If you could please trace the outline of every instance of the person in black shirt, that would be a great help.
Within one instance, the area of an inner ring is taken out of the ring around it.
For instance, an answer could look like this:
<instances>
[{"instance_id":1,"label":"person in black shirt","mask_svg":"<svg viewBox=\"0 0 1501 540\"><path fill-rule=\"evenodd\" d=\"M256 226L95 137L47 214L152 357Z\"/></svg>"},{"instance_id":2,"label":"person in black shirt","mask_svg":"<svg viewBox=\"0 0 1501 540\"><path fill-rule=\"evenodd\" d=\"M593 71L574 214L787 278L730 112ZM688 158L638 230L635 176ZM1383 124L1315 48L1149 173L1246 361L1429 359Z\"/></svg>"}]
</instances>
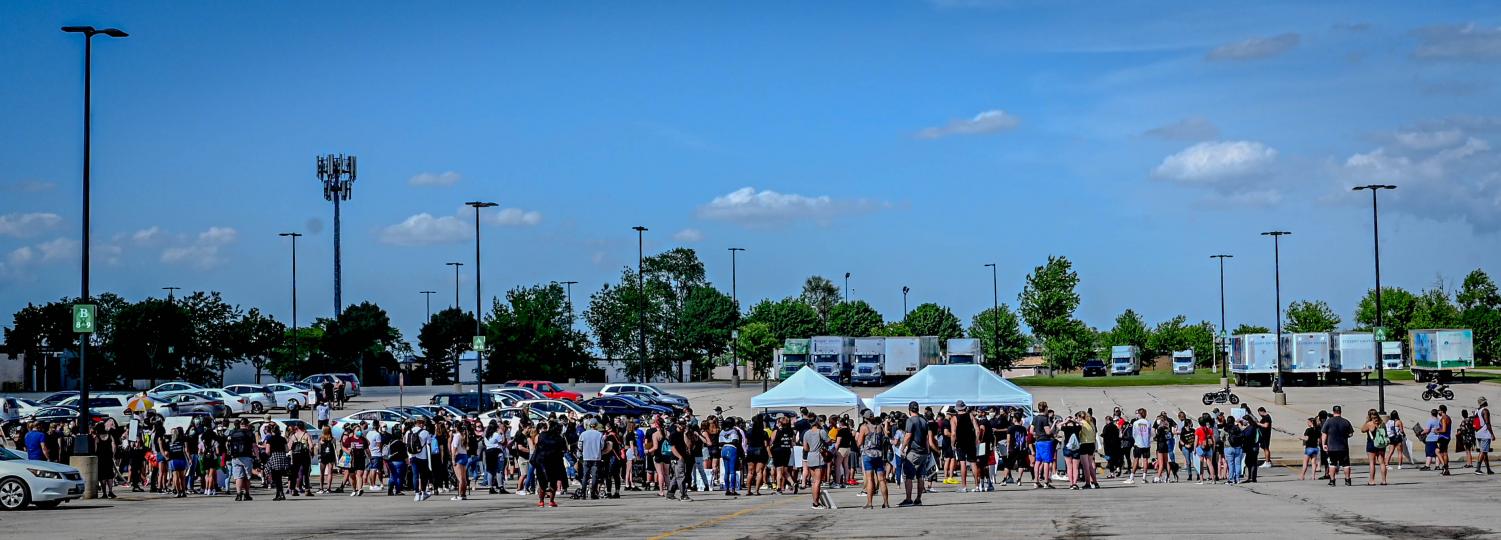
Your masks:
<instances>
[{"instance_id":1,"label":"person in black shirt","mask_svg":"<svg viewBox=\"0 0 1501 540\"><path fill-rule=\"evenodd\" d=\"M172 433L166 444L166 455L168 462L168 468L172 476L172 488L175 498L186 498L187 484L186 478L187 460L187 439L181 428L173 428Z\"/></svg>"},{"instance_id":2,"label":"person in black shirt","mask_svg":"<svg viewBox=\"0 0 1501 540\"><path fill-rule=\"evenodd\" d=\"M288 440L280 433L280 427L274 423L270 423L268 427L270 433L264 438L263 447L268 455L266 469L270 471L271 482L274 486L275 492L274 501L280 501L285 500L282 480L290 468L290 460L288 454Z\"/></svg>"},{"instance_id":3,"label":"person in black shirt","mask_svg":"<svg viewBox=\"0 0 1501 540\"><path fill-rule=\"evenodd\" d=\"M229 432L226 437L226 444L231 460L231 479L236 482L236 501L249 501L253 500L250 493L251 473L254 463L252 457L256 446L254 434L250 431L248 419L241 418L237 428Z\"/></svg>"},{"instance_id":4,"label":"person in black shirt","mask_svg":"<svg viewBox=\"0 0 1501 540\"><path fill-rule=\"evenodd\" d=\"M771 456L774 469L773 475L777 485L777 492L782 494L784 486L790 483L794 494L798 492L798 484L790 466L793 447L797 444L799 437L798 433L790 424L789 417L779 417L777 427L772 435L771 446Z\"/></svg>"},{"instance_id":5,"label":"person in black shirt","mask_svg":"<svg viewBox=\"0 0 1501 540\"><path fill-rule=\"evenodd\" d=\"M760 487L768 482L767 473L767 465L770 459L771 451L771 439L767 433L764 415L754 415L751 428L746 435L746 450L747 476L746 489L748 496L760 496Z\"/></svg>"}]
</instances>

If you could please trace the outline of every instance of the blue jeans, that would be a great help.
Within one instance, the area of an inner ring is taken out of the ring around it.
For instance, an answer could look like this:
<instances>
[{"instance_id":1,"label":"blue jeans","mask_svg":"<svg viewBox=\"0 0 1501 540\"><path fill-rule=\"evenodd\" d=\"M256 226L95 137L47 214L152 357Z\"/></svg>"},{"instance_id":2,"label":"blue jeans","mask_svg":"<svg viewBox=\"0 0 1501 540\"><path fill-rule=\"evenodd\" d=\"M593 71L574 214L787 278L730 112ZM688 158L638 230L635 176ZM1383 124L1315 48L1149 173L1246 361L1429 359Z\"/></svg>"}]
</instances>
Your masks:
<instances>
[{"instance_id":1,"label":"blue jeans","mask_svg":"<svg viewBox=\"0 0 1501 540\"><path fill-rule=\"evenodd\" d=\"M387 464L389 467L389 479L388 483L391 489L399 491L403 489L403 483L402 479L405 473L406 465L403 461L395 460L388 460Z\"/></svg>"},{"instance_id":2,"label":"blue jeans","mask_svg":"<svg viewBox=\"0 0 1501 540\"><path fill-rule=\"evenodd\" d=\"M726 491L739 490L738 457L739 451L738 447L727 445L721 448L721 454L723 466L723 481Z\"/></svg>"},{"instance_id":3,"label":"blue jeans","mask_svg":"<svg viewBox=\"0 0 1501 540\"><path fill-rule=\"evenodd\" d=\"M1241 481L1242 471L1242 460L1244 456L1244 451L1239 448L1230 447L1225 449L1225 457L1228 462L1228 478L1231 483L1235 483Z\"/></svg>"},{"instance_id":4,"label":"blue jeans","mask_svg":"<svg viewBox=\"0 0 1501 540\"><path fill-rule=\"evenodd\" d=\"M899 484L903 483L903 478L905 463L904 459L899 453L893 452L893 454L891 462L893 466L893 482Z\"/></svg>"}]
</instances>

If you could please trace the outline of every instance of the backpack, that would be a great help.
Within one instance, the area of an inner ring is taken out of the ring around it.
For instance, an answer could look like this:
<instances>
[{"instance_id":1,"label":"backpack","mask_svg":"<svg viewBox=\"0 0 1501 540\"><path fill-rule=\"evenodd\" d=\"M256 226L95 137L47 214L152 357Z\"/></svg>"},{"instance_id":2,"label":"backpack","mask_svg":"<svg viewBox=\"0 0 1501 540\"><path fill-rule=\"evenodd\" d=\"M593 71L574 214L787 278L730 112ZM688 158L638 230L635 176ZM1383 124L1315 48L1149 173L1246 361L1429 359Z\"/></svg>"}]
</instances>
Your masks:
<instances>
[{"instance_id":1,"label":"backpack","mask_svg":"<svg viewBox=\"0 0 1501 540\"><path fill-rule=\"evenodd\" d=\"M405 437L405 446L411 451L419 454L422 447L420 439L420 434L418 430L410 430Z\"/></svg>"},{"instance_id":2,"label":"backpack","mask_svg":"<svg viewBox=\"0 0 1501 540\"><path fill-rule=\"evenodd\" d=\"M1481 416L1477 413L1471 418L1472 429L1476 431L1480 431L1483 427Z\"/></svg>"},{"instance_id":3,"label":"backpack","mask_svg":"<svg viewBox=\"0 0 1501 540\"><path fill-rule=\"evenodd\" d=\"M228 437L228 447L232 455L242 455L249 452L245 442L246 437L243 436L243 432L237 432Z\"/></svg>"},{"instance_id":4,"label":"backpack","mask_svg":"<svg viewBox=\"0 0 1501 540\"><path fill-rule=\"evenodd\" d=\"M1378 427L1377 429L1372 430L1372 441L1374 446L1378 449L1385 449L1389 444L1389 438L1386 430Z\"/></svg>"},{"instance_id":5,"label":"backpack","mask_svg":"<svg viewBox=\"0 0 1501 540\"><path fill-rule=\"evenodd\" d=\"M1228 439L1228 447L1233 448L1238 448L1243 446L1243 438L1242 433L1238 430L1229 430Z\"/></svg>"}]
</instances>

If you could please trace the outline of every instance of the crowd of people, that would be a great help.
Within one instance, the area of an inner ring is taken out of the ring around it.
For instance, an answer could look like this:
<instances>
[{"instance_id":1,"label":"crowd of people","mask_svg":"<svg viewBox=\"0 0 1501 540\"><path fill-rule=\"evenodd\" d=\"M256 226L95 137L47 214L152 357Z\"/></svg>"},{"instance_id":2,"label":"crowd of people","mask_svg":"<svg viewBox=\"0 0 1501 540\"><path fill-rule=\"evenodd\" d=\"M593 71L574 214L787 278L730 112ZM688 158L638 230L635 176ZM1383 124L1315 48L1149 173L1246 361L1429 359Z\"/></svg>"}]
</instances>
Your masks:
<instances>
[{"instance_id":1,"label":"crowd of people","mask_svg":"<svg viewBox=\"0 0 1501 540\"><path fill-rule=\"evenodd\" d=\"M89 436L99 458L99 494L114 499L116 487L175 496L234 494L237 501L252 501L254 485L273 494L272 500L344 494L410 496L418 503L440 494L462 502L477 490L535 496L538 507L556 507L558 496L575 499L619 498L626 491L646 491L668 500L692 501L695 493L715 491L731 497L809 493L813 509L833 506L825 489L861 488L866 508L890 507L893 488L903 496L895 506L916 506L939 485L957 485L960 492L993 492L997 487L1030 485L1031 489L1099 489L1101 477L1129 484L1190 482L1233 485L1258 482L1258 469L1271 466L1272 417L1263 409L1210 410L1199 414L1115 410L1099 420L1091 409L1065 414L1039 402L1035 410L968 406L962 401L938 410L912 402L906 411L836 415L760 413L745 419L721 413L699 417L690 408L680 415L551 417L535 422L525 416L512 423L440 415L399 423L365 422L345 424L338 439L332 427L292 422L196 419L186 427L165 428L162 417L148 413L143 421L122 425L108 419L82 434L70 425L35 424L12 442L30 458L66 462L72 437ZM1419 468L1451 475L1450 442L1476 474L1492 474L1489 454L1494 436L1488 404L1482 397L1475 412L1463 411L1457 424L1440 404L1421 425L1408 426L1397 412L1367 411L1357 427L1338 405L1304 421L1302 466L1297 477L1352 484L1351 439L1358 434L1365 438L1368 484L1386 485L1388 468L1415 465L1409 447L1421 442L1426 460Z\"/></svg>"}]
</instances>

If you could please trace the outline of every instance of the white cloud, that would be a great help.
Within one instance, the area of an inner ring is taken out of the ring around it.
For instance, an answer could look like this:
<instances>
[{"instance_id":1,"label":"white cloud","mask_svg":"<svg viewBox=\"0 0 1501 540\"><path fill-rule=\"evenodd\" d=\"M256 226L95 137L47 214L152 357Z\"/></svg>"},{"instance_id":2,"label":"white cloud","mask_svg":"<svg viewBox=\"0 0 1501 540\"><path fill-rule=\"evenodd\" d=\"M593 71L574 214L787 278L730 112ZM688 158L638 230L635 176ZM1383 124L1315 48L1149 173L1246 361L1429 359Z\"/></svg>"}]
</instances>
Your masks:
<instances>
[{"instance_id":1,"label":"white cloud","mask_svg":"<svg viewBox=\"0 0 1501 540\"><path fill-rule=\"evenodd\" d=\"M1210 51L1205 58L1210 61L1231 61L1260 59L1273 57L1289 51L1296 47L1300 41L1300 36L1296 33L1286 33L1275 36L1252 38L1220 46Z\"/></svg>"},{"instance_id":2,"label":"white cloud","mask_svg":"<svg viewBox=\"0 0 1501 540\"><path fill-rule=\"evenodd\" d=\"M916 138L927 139L935 139L952 135L971 135L991 133L1012 129L1019 125L1019 118L1002 110L986 110L969 119L956 119L943 126L925 128L916 133Z\"/></svg>"},{"instance_id":3,"label":"white cloud","mask_svg":"<svg viewBox=\"0 0 1501 540\"><path fill-rule=\"evenodd\" d=\"M473 221L465 222L454 216L435 217L427 212L410 216L400 223L385 227L378 236L381 242L394 245L413 246L456 243L469 238L473 225Z\"/></svg>"},{"instance_id":4,"label":"white cloud","mask_svg":"<svg viewBox=\"0 0 1501 540\"><path fill-rule=\"evenodd\" d=\"M64 260L68 260L77 257L79 253L79 241L67 238L57 238L38 245L37 248L41 253L41 262L48 262Z\"/></svg>"},{"instance_id":5,"label":"white cloud","mask_svg":"<svg viewBox=\"0 0 1501 540\"><path fill-rule=\"evenodd\" d=\"M1410 149L1421 150L1426 150L1451 146L1463 140L1465 134L1458 129L1443 129L1441 130L1424 130L1402 131L1394 133L1393 137L1401 145Z\"/></svg>"},{"instance_id":6,"label":"white cloud","mask_svg":"<svg viewBox=\"0 0 1501 540\"><path fill-rule=\"evenodd\" d=\"M693 228L686 228L676 232L673 236L674 240L681 243L695 243L703 240L704 236L700 230Z\"/></svg>"},{"instance_id":7,"label":"white cloud","mask_svg":"<svg viewBox=\"0 0 1501 540\"><path fill-rule=\"evenodd\" d=\"M752 187L745 187L718 197L698 208L697 215L705 219L733 221L752 226L781 224L799 220L811 220L825 225L834 218L850 214L876 210L890 205L865 199L836 199L827 195L807 196L766 190L758 191Z\"/></svg>"},{"instance_id":8,"label":"white cloud","mask_svg":"<svg viewBox=\"0 0 1501 540\"><path fill-rule=\"evenodd\" d=\"M33 213L16 213L0 215L0 236L8 236L18 238L30 237L57 226L62 222L61 217L55 213L35 212Z\"/></svg>"},{"instance_id":9,"label":"white cloud","mask_svg":"<svg viewBox=\"0 0 1501 540\"><path fill-rule=\"evenodd\" d=\"M7 255L6 260L7 264L12 268L24 265L32 261L35 257L34 250L28 246L22 246L12 251Z\"/></svg>"},{"instance_id":10,"label":"white cloud","mask_svg":"<svg viewBox=\"0 0 1501 540\"><path fill-rule=\"evenodd\" d=\"M1482 232L1501 231L1501 172L1501 157L1491 151L1491 143L1477 137L1465 136L1462 141L1452 141L1446 137L1418 147L1399 144L1350 155L1339 167L1337 189L1348 190L1351 186L1375 182L1395 184L1400 188L1385 197L1394 198L1394 204L1383 205L1383 209L1441 221L1456 220L1466 222Z\"/></svg>"},{"instance_id":11,"label":"white cloud","mask_svg":"<svg viewBox=\"0 0 1501 540\"><path fill-rule=\"evenodd\" d=\"M432 187L452 186L462 179L462 175L454 171L447 171L442 173L424 172L411 177L408 181L409 185L413 186Z\"/></svg>"},{"instance_id":12,"label":"white cloud","mask_svg":"<svg viewBox=\"0 0 1501 540\"><path fill-rule=\"evenodd\" d=\"M58 185L54 182L37 180L23 180L0 185L0 190L27 193L34 193L52 190Z\"/></svg>"},{"instance_id":13,"label":"white cloud","mask_svg":"<svg viewBox=\"0 0 1501 540\"><path fill-rule=\"evenodd\" d=\"M505 208L488 214L482 213L486 220L498 225L505 226L534 226L538 224L542 221L542 214L537 211L529 211L518 208Z\"/></svg>"},{"instance_id":14,"label":"white cloud","mask_svg":"<svg viewBox=\"0 0 1501 540\"><path fill-rule=\"evenodd\" d=\"M223 264L226 260L222 253L222 249L236 240L238 235L234 228L214 226L198 234L191 243L169 247L163 250L160 260L164 263L173 264L190 264L200 269L210 269Z\"/></svg>"},{"instance_id":15,"label":"white cloud","mask_svg":"<svg viewBox=\"0 0 1501 540\"><path fill-rule=\"evenodd\" d=\"M134 242L143 244L152 242L160 238L163 232L159 226L151 226L151 227L135 231L130 237Z\"/></svg>"},{"instance_id":16,"label":"white cloud","mask_svg":"<svg viewBox=\"0 0 1501 540\"><path fill-rule=\"evenodd\" d=\"M1212 140L1219 137L1219 128L1206 118L1195 116L1181 119L1171 123L1147 130L1143 134L1147 136L1171 140L1184 140L1191 141Z\"/></svg>"},{"instance_id":17,"label":"white cloud","mask_svg":"<svg viewBox=\"0 0 1501 540\"><path fill-rule=\"evenodd\" d=\"M1430 26L1416 30L1412 33L1419 38L1419 44L1413 53L1414 57L1421 60L1440 61L1461 61L1492 62L1501 60L1501 28L1485 27L1472 23L1461 25L1446 25Z\"/></svg>"},{"instance_id":18,"label":"white cloud","mask_svg":"<svg viewBox=\"0 0 1501 540\"><path fill-rule=\"evenodd\" d=\"M1242 207L1266 207L1275 206L1283 200L1283 193L1276 189L1261 189L1227 193L1212 193L1204 197L1204 202L1213 206Z\"/></svg>"},{"instance_id":19,"label":"white cloud","mask_svg":"<svg viewBox=\"0 0 1501 540\"><path fill-rule=\"evenodd\" d=\"M1277 157L1277 150L1255 141L1216 141L1198 143L1172 155L1167 156L1153 172L1156 177L1183 182L1215 182L1230 178L1244 176L1261 170Z\"/></svg>"}]
</instances>

